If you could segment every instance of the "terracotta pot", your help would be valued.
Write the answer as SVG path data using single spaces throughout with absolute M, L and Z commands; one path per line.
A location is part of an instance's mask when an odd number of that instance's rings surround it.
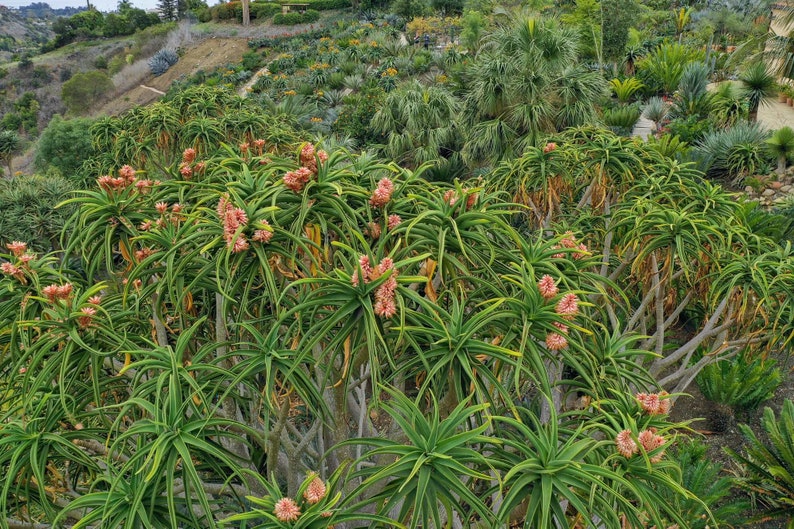
M 778 101 L 782 103 L 785 103 L 787 98 L 785 93 L 779 93 L 778 96 Z
M 769 186 L 771 189 L 778 190 L 783 186 L 783 183 L 779 181 L 772 181 Z
M 792 97 L 787 97 L 787 98 L 786 102 L 789 107 L 794 106 L 794 99 L 790 98 Z

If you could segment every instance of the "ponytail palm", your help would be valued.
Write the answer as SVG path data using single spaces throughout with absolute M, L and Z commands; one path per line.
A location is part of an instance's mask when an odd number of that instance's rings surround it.
M 513 23 L 499 28 L 489 37 L 468 72 L 469 81 L 466 87 L 465 118 L 473 128 L 464 146 L 463 157 L 469 164 L 492 163 L 521 150 L 525 145 L 536 145 L 542 134 L 559 130 L 564 127 L 580 125 L 593 117 L 593 108 L 598 99 L 606 93 L 607 83 L 599 76 L 571 66 L 578 61 L 578 40 L 575 33 L 550 19 L 522 17 Z M 481 136 L 488 129 L 498 130 L 500 141 L 489 143 Z

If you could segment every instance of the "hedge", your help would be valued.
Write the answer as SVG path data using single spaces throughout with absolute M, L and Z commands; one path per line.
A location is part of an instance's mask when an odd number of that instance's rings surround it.
M 316 22 L 320 17 L 319 11 L 310 8 L 303 13 L 294 12 L 286 13 L 287 14 L 282 13 L 276 14 L 273 18 L 273 24 L 280 25 L 293 25 Z

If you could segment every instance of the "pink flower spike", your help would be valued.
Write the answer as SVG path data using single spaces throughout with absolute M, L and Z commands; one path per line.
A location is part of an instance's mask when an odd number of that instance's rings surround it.
M 71 293 L 73 289 L 73 284 L 67 283 L 63 285 L 58 287 L 57 286 L 57 291 L 56 296 L 60 299 L 67 299 Z
M 549 275 L 545 273 L 538 282 L 538 288 L 542 297 L 547 300 L 554 298 L 558 293 L 558 289 L 555 283 L 553 278 Z
M 81 328 L 85 328 L 89 326 L 91 322 L 92 317 L 96 314 L 97 310 L 92 307 L 84 307 L 79 310 L 83 315 L 78 318 L 78 324 Z
M 131 184 L 135 179 L 135 171 L 132 167 L 128 165 L 123 165 L 119 171 L 119 176 L 123 179 L 126 184 Z
M 42 289 L 42 294 L 47 297 L 50 302 L 54 302 L 57 299 L 59 287 L 55 283 L 47 286 Z
M 163 202 L 162 201 L 155 204 L 155 209 L 156 209 L 158 213 L 163 214 L 168 210 L 168 204 L 165 202 Z
M 566 337 L 558 333 L 548 333 L 545 341 L 547 349 L 551 351 L 561 350 L 568 347 L 568 343 Z
M 557 304 L 556 309 L 557 314 L 568 320 L 572 320 L 578 313 L 578 299 L 575 294 L 569 293 L 564 296 Z
M 101 295 L 96 295 L 94 296 L 93 296 L 88 299 L 88 303 L 94 305 L 98 305 L 101 303 L 102 297 Z
M 632 456 L 638 452 L 638 447 L 634 440 L 632 439 L 630 430 L 623 430 L 616 436 L 615 441 L 618 452 L 625 457 L 628 458 Z
M 304 493 L 304 498 L 311 504 L 315 504 L 322 500 L 326 496 L 327 490 L 325 483 L 317 476 L 315 476 L 308 486 Z
M 24 253 L 27 249 L 27 244 L 24 242 L 18 241 L 14 241 L 5 245 L 10 250 L 13 255 L 18 257 Z
M 276 502 L 274 508 L 274 513 L 278 520 L 284 522 L 292 522 L 297 521 L 301 513 L 300 509 L 293 499 L 285 496 Z
M 394 183 L 387 177 L 383 177 L 378 183 L 370 198 L 370 204 L 374 207 L 383 207 L 390 201 L 394 188 Z
M 192 148 L 188 148 L 183 151 L 183 155 L 182 159 L 184 164 L 185 163 L 189 164 L 191 163 L 195 160 L 196 156 L 196 150 Z
M 273 235 L 273 231 L 263 229 L 255 230 L 254 234 L 251 239 L 256 242 L 267 243 L 269 242 Z
M 401 217 L 399 215 L 393 214 L 388 216 L 387 223 L 388 230 L 392 230 L 396 228 L 402 221 Z
M 7 275 L 18 275 L 22 271 L 16 266 L 9 262 L 5 262 L 0 265 L 0 271 Z

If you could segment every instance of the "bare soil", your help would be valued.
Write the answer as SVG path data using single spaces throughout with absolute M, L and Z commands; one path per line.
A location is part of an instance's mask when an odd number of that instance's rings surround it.
M 161 98 L 161 93 L 167 92 L 172 83 L 177 80 L 183 79 L 201 70 L 211 70 L 222 65 L 239 63 L 243 54 L 248 51 L 247 38 L 239 38 L 209 37 L 190 46 L 180 58 L 178 62 L 164 74 L 156 77 L 150 74 L 142 80 L 141 85 L 130 90 L 103 105 L 96 111 L 95 115 L 117 115 L 136 106 L 147 105 Z

